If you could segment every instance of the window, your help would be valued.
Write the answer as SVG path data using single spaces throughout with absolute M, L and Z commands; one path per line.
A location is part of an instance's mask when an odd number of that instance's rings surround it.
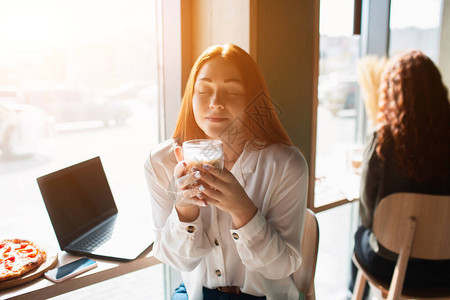
M 350 275 L 349 270 L 352 245 L 355 214 L 355 205 L 341 205 L 359 197 L 359 185 L 358 164 L 362 161 L 360 130 L 361 118 L 364 118 L 360 104 L 359 91 L 357 81 L 357 68 L 361 50 L 361 41 L 360 36 L 353 35 L 354 0 L 320 0 L 319 29 L 319 67 L 318 90 L 317 125 L 315 173 L 314 207 L 319 221 L 322 241 L 319 245 L 318 260 L 316 271 L 316 285 L 322 287 L 316 290 L 317 298 L 340 298 L 345 299 Z M 336 280 L 330 281 L 330 276 Z
M 315 207 L 324 207 L 337 200 L 344 199 L 351 199 L 357 197 L 358 190 L 354 188 L 359 178 L 352 173 L 357 171 L 357 164 L 360 159 L 360 143 L 357 143 L 356 134 L 359 101 L 357 81 L 357 65 L 360 49 L 359 36 L 353 36 L 353 0 L 342 0 L 338 1 L 320 0 L 320 45 L 318 97 L 316 159 Z M 352 159 L 356 168 L 351 167 Z
M 152 146 L 158 142 L 158 98 L 157 42 L 155 9 L 155 1 L 143 0 L 117 1 L 95 0 L 39 0 L 0 0 L 0 202 L 2 207 L 8 206 L 8 210 L 0 210 L 0 226 L 2 233 L 14 233 L 14 225 L 9 216 L 25 216 L 21 236 L 27 236 L 37 221 L 51 231 L 50 222 L 40 222 L 48 219 L 35 179 L 42 175 L 98 155 L 101 157 L 114 197 L 120 210 L 123 203 L 128 202 L 150 206 L 143 170 L 143 163 Z
M 422 51 L 428 56 L 437 64 L 439 57 L 440 29 L 443 0 L 437 0 L 424 1 L 416 0 L 412 1 L 406 0 L 391 0 L 390 19 L 389 55 L 391 56 L 400 51 L 410 49 L 418 49 Z

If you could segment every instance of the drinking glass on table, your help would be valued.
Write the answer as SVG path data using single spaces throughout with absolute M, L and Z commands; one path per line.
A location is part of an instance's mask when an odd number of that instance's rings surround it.
M 363 159 L 363 153 L 364 149 L 361 147 L 357 147 L 353 149 L 349 151 L 348 150 L 347 156 L 348 164 L 349 162 L 351 168 L 350 168 L 353 173 L 360 174 L 361 172 L 361 167 Z

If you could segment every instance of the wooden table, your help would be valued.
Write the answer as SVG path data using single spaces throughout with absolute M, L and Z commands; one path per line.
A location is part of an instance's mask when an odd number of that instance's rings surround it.
M 23 285 L 4 290 L 0 290 L 0 299 L 46 299 L 94 284 L 152 266 L 161 262 L 152 256 L 152 247 L 150 247 L 136 259 L 129 262 L 119 262 L 94 258 L 98 262 L 98 267 L 60 283 L 54 283 L 42 277 Z M 63 252 L 59 252 L 58 265 L 63 265 L 75 260 L 80 257 Z
M 0 239 L 19 238 L 27 239 L 36 242 L 48 251 L 58 253 L 58 265 L 63 265 L 80 258 L 60 250 L 56 237 L 36 183 L 34 174 L 25 177 L 26 180 L 12 182 L 12 178 L 14 174 L 12 166 L 8 174 L 5 170 L 5 163 L 0 163 L 0 204 L 9 209 L 0 209 Z M 54 283 L 42 277 L 19 286 L 0 290 L 0 299 L 46 299 L 117 277 L 161 263 L 152 256 L 151 246 L 149 248 L 136 259 L 129 262 L 119 262 L 94 258 L 98 263 L 98 267 L 60 283 Z M 136 218 L 136 212 L 151 216 L 151 212 L 147 193 L 146 188 L 129 183 L 123 183 L 123 186 L 119 186 L 116 190 L 115 198 L 120 214 L 131 215 Z M 10 190 L 6 189 L 13 185 L 20 187 Z

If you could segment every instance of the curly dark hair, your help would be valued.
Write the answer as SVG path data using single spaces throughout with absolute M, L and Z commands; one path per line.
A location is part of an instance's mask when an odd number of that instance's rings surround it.
M 443 84 L 440 72 L 433 62 L 421 51 L 413 50 L 399 54 L 391 59 L 386 66 L 381 77 L 379 111 L 378 119 L 380 126 L 377 131 L 379 139 L 376 151 L 383 160 L 383 152 L 394 148 L 394 157 L 405 176 L 421 181 L 439 178 L 446 178 L 449 174 L 450 148 L 450 108 L 447 88 Z

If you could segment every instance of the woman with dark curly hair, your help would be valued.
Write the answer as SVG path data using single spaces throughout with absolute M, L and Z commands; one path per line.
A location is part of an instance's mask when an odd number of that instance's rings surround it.
M 443 195 L 450 195 L 450 178 L 449 174 L 450 150 L 450 114 L 448 92 L 442 81 L 439 70 L 429 58 L 420 51 L 414 50 L 395 55 L 388 63 L 382 74 L 380 88 L 378 126 L 365 150 L 362 168 L 360 203 L 360 216 L 362 225 L 355 234 L 355 251 L 362 264 L 378 279 L 390 282 L 397 256 L 379 244 L 371 230 L 375 208 L 383 198 L 392 193 L 403 192 Z M 404 284 L 405 287 L 436 286 L 448 284 L 450 261 L 437 261 L 410 259 Z M 352 277 L 356 276 L 356 268 L 353 268 Z

